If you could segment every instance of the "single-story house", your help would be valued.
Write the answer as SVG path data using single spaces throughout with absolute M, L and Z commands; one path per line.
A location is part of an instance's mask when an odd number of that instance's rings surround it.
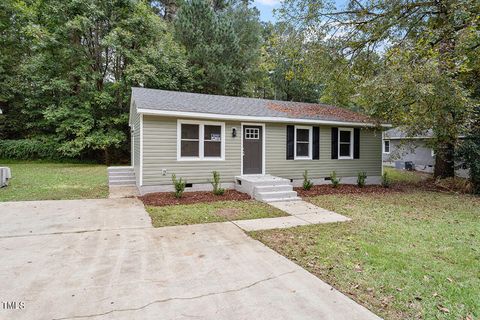
M 403 170 L 406 162 L 412 162 L 415 170 L 432 173 L 435 165 L 435 152 L 429 142 L 433 137 L 432 129 L 427 131 L 422 135 L 410 136 L 403 128 L 394 128 L 384 132 L 382 152 L 382 158 L 385 166 L 394 166 Z M 460 168 L 455 171 L 458 176 L 467 177 L 468 175 L 468 171 Z M 459 137 L 461 140 L 463 137 Z
M 335 170 L 342 183 L 356 183 L 358 173 L 365 171 L 368 177 L 366 183 L 380 183 L 382 171 L 382 127 L 367 116 L 341 108 L 320 104 L 314 104 L 169 91 L 143 88 L 132 88 L 129 124 L 131 128 L 132 154 L 131 160 L 137 186 L 141 193 L 168 191 L 172 190 L 172 173 L 187 180 L 187 190 L 210 190 L 213 170 L 220 172 L 223 187 L 234 188 L 236 184 L 241 184 L 241 177 L 255 176 L 271 176 L 287 179 L 294 185 L 301 185 L 303 171 L 308 169 L 308 175 L 315 184 L 330 183 L 329 176 Z

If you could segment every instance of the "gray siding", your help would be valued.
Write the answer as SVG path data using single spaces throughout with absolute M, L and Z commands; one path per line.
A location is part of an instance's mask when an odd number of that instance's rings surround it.
M 397 160 L 406 161 L 412 161 L 416 165 L 433 166 L 435 162 L 435 158 L 432 154 L 432 149 L 426 145 L 425 140 L 419 139 L 413 140 L 390 140 L 390 154 L 383 154 L 383 161 L 388 162 L 393 162 Z
M 143 170 L 144 174 L 143 185 L 146 186 L 167 184 L 171 184 L 171 176 L 174 172 L 178 177 L 184 177 L 190 183 L 208 183 L 208 180 L 212 178 L 212 171 L 219 171 L 222 178 L 222 183 L 234 182 L 234 176 L 240 175 L 240 150 L 241 146 L 240 131 L 240 122 L 225 122 L 225 161 L 177 161 L 177 119 L 164 117 L 144 116 L 144 138 L 143 160 L 144 165 Z M 233 138 L 231 133 L 234 126 L 238 131 L 237 137 Z M 164 177 L 162 174 L 162 169 L 166 169 L 167 173 Z
M 381 149 L 382 138 L 381 132 L 377 132 L 367 129 L 361 129 L 360 138 L 360 159 L 331 159 L 331 127 L 323 126 L 320 127 L 320 160 L 286 160 L 286 124 L 267 124 L 266 149 L 266 173 L 290 179 L 302 179 L 303 170 L 308 170 L 309 177 L 313 179 L 328 177 L 332 171 L 335 171 L 339 177 L 356 177 L 359 171 L 366 171 L 368 176 L 380 176 L 382 168 Z
M 134 110 L 132 116 L 132 124 L 133 134 L 133 138 L 131 143 L 133 144 L 133 163 L 136 180 L 137 185 L 141 184 L 140 183 L 140 158 L 141 160 L 140 153 L 140 115 L 136 112 L 136 108 L 135 105 L 132 109 Z
M 226 144 L 225 149 L 225 161 L 177 161 L 177 118 L 150 116 L 144 116 L 143 126 L 144 130 L 143 139 L 144 143 L 143 152 L 143 186 L 166 185 L 171 184 L 171 174 L 175 173 L 178 177 L 183 177 L 190 183 L 208 183 L 213 170 L 219 171 L 222 177 L 222 183 L 234 182 L 234 177 L 241 174 L 241 123 L 225 121 Z M 266 173 L 290 179 L 301 179 L 303 171 L 307 169 L 311 178 L 319 178 L 328 177 L 334 169 L 340 177 L 356 177 L 359 171 L 366 171 L 368 176 L 380 176 L 382 168 L 381 133 L 368 129 L 361 129 L 360 159 L 344 160 L 331 159 L 331 127 L 322 126 L 320 132 L 320 160 L 286 160 L 286 124 L 275 124 L 267 123 L 265 132 L 266 146 Z M 237 128 L 237 137 L 233 138 L 231 134 L 233 126 Z M 161 169 L 167 169 L 167 174 L 163 177 Z

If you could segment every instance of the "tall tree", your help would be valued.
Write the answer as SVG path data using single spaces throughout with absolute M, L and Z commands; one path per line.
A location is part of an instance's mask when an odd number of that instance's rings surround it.
M 363 89 L 365 107 L 372 114 L 389 118 L 396 124 L 408 125 L 412 133 L 419 133 L 430 128 L 434 131 L 436 155 L 435 177 L 448 177 L 454 175 L 454 150 L 458 135 L 462 132 L 475 103 L 460 77 L 473 58 L 480 54 L 479 23 L 480 2 L 474 0 L 436 1 L 414 0 L 381 0 L 365 1 L 351 0 L 344 9 L 336 9 L 332 2 L 308 0 L 286 0 L 281 11 L 282 17 L 294 22 L 304 30 L 319 34 L 324 37 L 334 37 L 340 45 L 340 52 L 351 61 L 380 52 L 384 52 L 383 61 L 385 66 Z
M 260 25 L 257 10 L 248 7 L 245 3 L 230 3 L 218 1 L 202 0 L 187 1 L 180 7 L 175 24 L 176 34 L 181 43 L 186 47 L 189 61 L 193 68 L 193 73 L 195 81 L 195 91 L 208 93 L 234 95 L 245 94 L 252 68 L 256 63 L 258 58 L 260 45 Z
M 22 126 L 29 130 L 22 135 L 26 138 L 45 136 L 58 142 L 60 151 L 67 156 L 78 156 L 85 152 L 100 151 L 104 153 L 106 162 L 110 160 L 110 151 L 126 146 L 129 135 L 127 126 L 130 89 L 131 84 L 177 90 L 188 89 L 190 81 L 184 50 L 175 42 L 166 24 L 142 1 L 105 0 L 93 2 L 87 0 L 71 1 L 38 0 L 27 6 L 35 15 L 24 29 L 34 35 L 28 55 L 24 55 L 19 68 L 13 75 L 17 99 L 8 100 L 7 115 L 17 112 L 28 116 Z

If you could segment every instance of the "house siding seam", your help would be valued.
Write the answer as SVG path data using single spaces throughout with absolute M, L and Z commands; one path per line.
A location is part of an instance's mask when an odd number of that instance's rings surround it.
M 208 183 L 211 179 L 213 170 L 219 171 L 223 183 L 234 183 L 234 177 L 241 174 L 241 122 L 225 121 L 225 161 L 177 161 L 177 118 L 169 117 L 149 116 L 145 115 L 143 123 L 144 134 L 143 139 L 143 186 L 166 185 L 171 185 L 171 176 L 174 172 L 178 177 L 184 177 L 188 183 Z M 265 173 L 291 179 L 301 179 L 304 169 L 309 170 L 309 175 L 312 179 L 328 177 L 334 169 L 340 177 L 356 177 L 359 171 L 366 171 L 368 176 L 381 176 L 382 138 L 381 132 L 370 129 L 362 129 L 360 147 L 360 159 L 344 160 L 331 159 L 331 126 L 320 126 L 320 160 L 286 160 L 286 123 L 265 123 L 265 130 L 266 142 Z M 231 133 L 233 127 L 237 128 L 237 135 L 234 139 Z M 167 170 L 166 176 L 161 175 L 163 168 Z

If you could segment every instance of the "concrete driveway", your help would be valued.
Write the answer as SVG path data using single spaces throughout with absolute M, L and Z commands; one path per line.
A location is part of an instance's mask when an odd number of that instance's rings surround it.
M 5 304 L 0 305 L 0 319 L 257 319 L 380 319 L 292 262 L 252 239 L 232 223 L 221 223 L 153 229 L 141 203 L 133 199 L 91 200 L 0 203 L 0 285 L 0 301 L 5 302 L 22 302 L 24 307 L 16 310 L 5 310 Z

